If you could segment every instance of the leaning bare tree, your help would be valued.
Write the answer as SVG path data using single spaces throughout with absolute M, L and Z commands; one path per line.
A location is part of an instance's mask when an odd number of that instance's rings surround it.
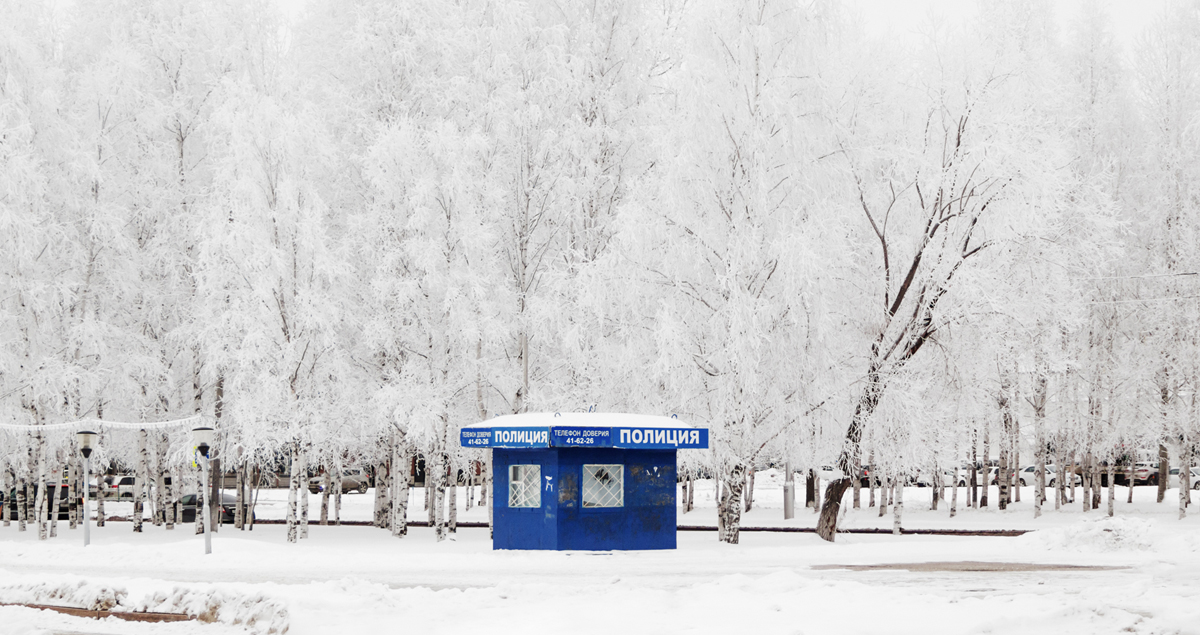
M 1011 180 L 989 155 L 992 139 L 981 133 L 976 137 L 979 97 L 987 96 L 996 81 L 989 81 L 978 97 L 969 95 L 959 115 L 942 106 L 931 111 L 925 123 L 923 155 L 933 159 L 905 174 L 894 165 L 863 167 L 843 140 L 841 153 L 849 160 L 858 200 L 872 235 L 877 239 L 881 261 L 876 333 L 871 341 L 865 377 L 837 462 L 843 475 L 857 475 L 861 461 L 861 443 L 865 429 L 892 377 L 929 343 L 941 325 L 937 309 L 965 264 L 991 243 L 978 236 L 981 221 Z M 842 496 L 852 482 L 849 476 L 828 484 L 816 532 L 826 540 L 834 540 Z

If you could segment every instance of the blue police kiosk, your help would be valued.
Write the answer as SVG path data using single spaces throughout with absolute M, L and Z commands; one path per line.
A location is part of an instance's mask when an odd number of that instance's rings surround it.
M 674 549 L 676 545 L 676 450 L 708 448 L 708 429 L 690 427 L 671 417 L 608 413 L 532 413 L 503 416 L 462 428 L 459 441 L 463 447 L 493 449 L 493 549 L 610 550 Z

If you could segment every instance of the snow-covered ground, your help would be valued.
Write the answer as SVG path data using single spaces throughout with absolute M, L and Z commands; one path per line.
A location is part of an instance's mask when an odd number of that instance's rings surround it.
M 1016 538 L 845 534 L 831 545 L 808 533 L 743 532 L 739 546 L 718 543 L 714 532 L 680 532 L 678 550 L 653 552 L 492 552 L 486 529 L 463 528 L 447 542 L 435 543 L 430 529 L 413 528 L 403 540 L 368 526 L 310 527 L 310 538 L 292 546 L 285 542 L 283 525 L 259 525 L 251 532 L 224 527 L 214 537 L 214 554 L 203 556 L 203 539 L 184 527 L 171 531 L 147 525 L 143 534 L 134 535 L 128 522 L 93 529 L 91 546 L 83 548 L 81 532 L 60 527 L 60 538 L 39 543 L 34 532 L 0 527 L 0 602 L 39 602 L 85 606 L 103 596 L 134 609 L 206 613 L 217 621 L 158 624 L 90 620 L 19 607 L 0 607 L 0 635 L 47 632 L 209 634 L 286 631 L 293 634 L 428 632 L 439 630 L 466 633 L 884 633 L 1200 633 L 1200 519 L 1177 520 L 1177 497 L 1156 505 L 1153 487 L 1138 487 L 1133 504 L 1124 503 L 1127 490 L 1119 488 L 1115 519 L 1074 506 L 1033 519 L 1029 501 L 1004 512 L 965 510 L 950 520 L 946 505 L 929 512 L 929 489 L 907 489 L 904 527 L 1038 529 Z M 796 519 L 783 522 L 776 474 L 759 474 L 755 508 L 744 524 L 812 526 L 815 515 L 801 508 Z M 1101 566 L 1097 569 L 962 571 L 988 567 L 952 565 L 951 570 L 847 569 L 835 565 L 970 562 Z M 697 492 L 698 509 L 680 517 L 682 525 L 711 525 L 716 521 L 709 488 Z M 892 518 L 865 509 L 847 511 L 845 527 L 891 527 Z M 369 495 L 346 495 L 343 518 L 368 519 L 373 498 Z M 282 517 L 286 491 L 264 491 L 258 517 Z M 459 512 L 462 520 L 486 520 L 486 508 Z M 108 504 L 109 515 L 128 513 L 128 503 Z M 412 519 L 423 518 L 418 489 Z

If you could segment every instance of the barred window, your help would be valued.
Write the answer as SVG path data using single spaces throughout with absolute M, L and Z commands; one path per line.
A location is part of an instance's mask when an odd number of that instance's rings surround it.
M 540 486 L 540 465 L 509 465 L 509 490 L 508 507 L 513 508 L 536 508 L 541 507 Z
M 583 465 L 582 506 L 588 508 L 623 507 L 623 465 L 618 464 Z

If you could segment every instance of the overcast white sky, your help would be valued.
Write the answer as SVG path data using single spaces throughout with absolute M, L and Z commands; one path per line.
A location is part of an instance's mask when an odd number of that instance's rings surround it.
M 872 34 L 889 34 L 896 37 L 914 37 L 922 26 L 928 25 L 932 15 L 951 23 L 960 22 L 974 15 L 976 4 L 973 0 L 843 0 L 847 4 L 860 10 L 866 20 L 866 28 Z M 1057 0 L 1055 4 L 1060 28 L 1064 30 L 1084 2 L 1099 2 L 1107 6 L 1113 18 L 1114 33 L 1128 51 L 1134 40 L 1155 16 L 1163 10 L 1168 0 Z

